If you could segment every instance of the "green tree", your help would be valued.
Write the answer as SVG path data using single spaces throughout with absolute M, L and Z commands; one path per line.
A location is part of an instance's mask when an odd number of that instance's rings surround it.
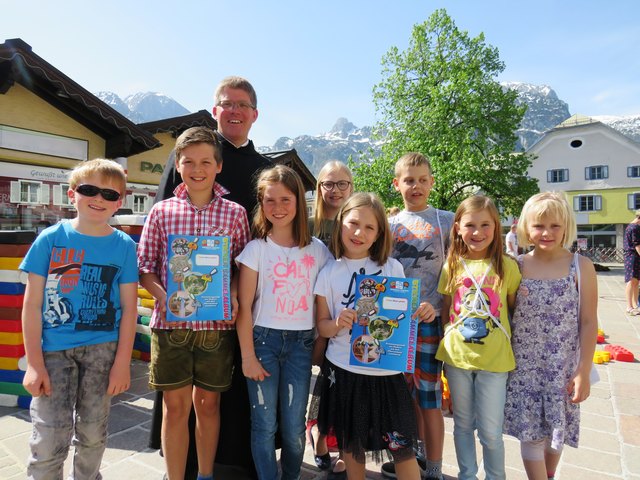
M 382 59 L 382 81 L 374 87 L 374 103 L 383 120 L 377 126 L 377 130 L 385 132 L 385 141 L 380 156 L 372 156 L 355 166 L 357 190 L 374 191 L 380 195 L 387 206 L 401 204 L 402 200 L 390 187 L 395 161 L 405 152 L 416 151 L 429 156 L 437 180 L 430 197 L 430 205 L 454 211 L 460 201 L 479 190 L 492 198 L 505 214 L 517 215 L 527 198 L 538 191 L 537 181 L 527 177 L 527 170 L 531 163 L 531 157 L 523 152 L 514 152 L 516 132 L 526 110 L 526 105 L 517 106 L 515 91 L 503 89 L 496 79 L 505 67 L 496 48 L 486 44 L 482 33 L 475 38 L 470 38 L 467 32 L 459 30 L 443 8 L 434 12 L 426 22 L 414 26 L 409 46 L 404 52 L 393 46 Z

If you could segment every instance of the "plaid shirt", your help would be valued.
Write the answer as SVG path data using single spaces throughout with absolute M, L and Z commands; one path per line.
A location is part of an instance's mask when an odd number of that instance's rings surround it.
M 138 249 L 139 274 L 156 273 L 166 289 L 167 282 L 167 260 L 168 234 L 185 235 L 230 236 L 230 251 L 232 268 L 236 256 L 241 252 L 250 239 L 249 225 L 246 210 L 238 204 L 222 198 L 228 191 L 218 183 L 214 184 L 212 201 L 202 208 L 195 207 L 189 199 L 186 188 L 183 182 L 174 191 L 175 196 L 155 204 L 146 219 Z M 160 318 L 157 302 L 151 320 L 150 327 L 160 329 L 227 330 L 232 330 L 236 326 L 213 320 L 181 322 L 168 322 Z

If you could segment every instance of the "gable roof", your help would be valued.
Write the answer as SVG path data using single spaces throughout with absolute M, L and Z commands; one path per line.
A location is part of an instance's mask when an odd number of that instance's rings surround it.
M 297 153 L 295 149 L 278 151 L 262 153 L 262 154 L 271 160 L 274 164 L 281 164 L 289 167 L 296 171 L 300 176 L 306 191 L 313 191 L 316 187 L 316 179 Z
M 575 114 L 554 127 L 548 130 L 534 143 L 525 151 L 530 152 L 539 149 L 558 133 L 564 133 L 571 130 L 586 127 L 592 129 L 599 129 L 611 138 L 615 139 L 622 143 L 625 143 L 636 149 L 640 148 L 640 144 L 631 138 L 612 127 L 602 122 L 591 117 L 579 114 Z
M 160 143 L 150 133 L 132 122 L 33 52 L 31 46 L 19 38 L 6 40 L 0 47 L 0 94 L 5 94 L 16 82 L 51 105 L 106 140 L 105 156 L 109 158 L 126 157 L 158 147 Z
M 187 129 L 193 127 L 200 126 L 209 128 L 213 130 L 217 130 L 217 123 L 210 112 L 206 110 L 200 110 L 197 112 L 181 116 L 147 122 L 138 124 L 138 126 L 149 132 L 154 134 L 161 133 L 171 133 L 174 138 L 176 138 Z

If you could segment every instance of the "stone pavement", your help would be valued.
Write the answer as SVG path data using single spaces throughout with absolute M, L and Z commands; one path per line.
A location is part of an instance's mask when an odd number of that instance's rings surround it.
M 633 363 L 615 362 L 596 366 L 602 380 L 593 387 L 591 397 L 582 405 L 580 449 L 566 448 L 555 478 L 584 480 L 629 479 L 640 480 L 640 364 L 637 360 Z M 102 472 L 104 480 L 161 480 L 164 470 L 163 460 L 156 451 L 147 448 L 153 397 L 147 390 L 147 364 L 134 360 L 132 364 L 132 386 L 129 392 L 115 398 L 110 419 L 108 445 L 103 461 Z M 640 358 L 640 317 L 625 316 L 623 268 L 613 265 L 610 272 L 598 273 L 599 297 L 599 320 L 609 343 L 623 346 Z M 28 412 L 20 409 L 0 407 L 0 480 L 25 479 L 28 440 L 31 429 Z M 511 480 L 525 479 L 519 452 L 519 443 L 512 438 L 505 436 L 507 478 Z M 456 478 L 457 470 L 452 434 L 453 423 L 451 417 L 445 417 L 446 436 L 445 440 L 444 471 L 446 480 Z M 308 444 L 305 454 L 302 479 L 307 480 L 326 478 L 326 474 L 315 468 L 311 448 Z M 378 465 L 367 464 L 367 479 L 381 480 Z M 232 471 L 217 470 L 218 478 L 242 480 L 242 476 Z M 485 478 L 482 469 L 479 478 Z M 481 461 L 481 452 L 478 446 L 478 454 Z

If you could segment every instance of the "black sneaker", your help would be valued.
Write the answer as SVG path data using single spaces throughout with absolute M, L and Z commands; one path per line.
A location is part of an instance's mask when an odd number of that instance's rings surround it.
M 393 462 L 387 462 L 382 465 L 381 470 L 382 476 L 386 478 L 391 478 L 396 479 L 397 477 L 395 469 L 395 466 Z M 418 463 L 421 479 L 426 473 L 426 459 L 420 456 L 417 456 L 416 459 Z

